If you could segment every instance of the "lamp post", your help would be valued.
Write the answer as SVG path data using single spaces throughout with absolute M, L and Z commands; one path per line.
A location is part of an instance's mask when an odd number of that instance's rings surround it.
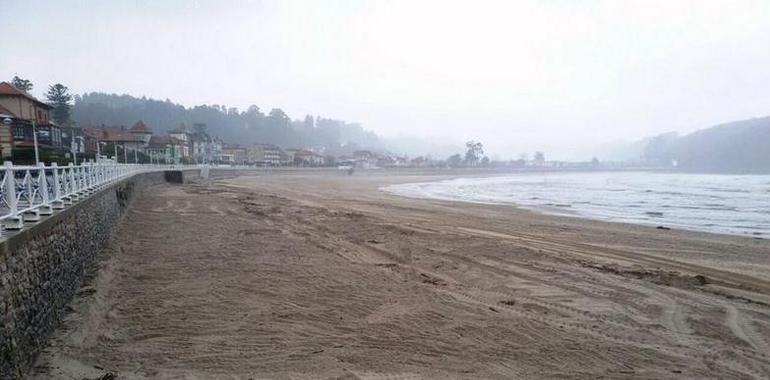
M 116 164 L 119 163 L 118 155 L 117 144 L 116 142 L 113 142 L 114 152 L 115 162 Z
M 100 141 L 96 140 L 97 144 L 96 143 L 97 149 L 97 162 L 99 159 L 103 159 L 103 158 L 101 154 L 101 145 L 105 145 L 106 148 L 107 144 L 107 143 L 103 141 Z
M 3 119 L 2 123 L 5 125 L 10 127 L 13 122 L 13 120 L 11 118 L 7 117 Z M 11 136 L 13 136 L 13 132 L 11 129 Z
M 77 154 L 79 150 L 79 148 L 78 144 L 76 140 L 80 139 L 82 143 L 83 137 L 81 136 L 74 136 L 73 134 L 72 138 L 71 149 L 73 156 L 74 165 L 77 166 Z
M 39 158 L 38 145 L 36 129 L 35 121 L 33 120 L 32 120 L 33 140 L 34 147 L 35 161 L 35 165 L 39 167 Z

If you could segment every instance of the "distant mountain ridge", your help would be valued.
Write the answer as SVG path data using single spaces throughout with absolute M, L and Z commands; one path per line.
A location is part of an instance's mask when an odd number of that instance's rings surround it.
M 680 169 L 699 171 L 741 173 L 770 173 L 770 117 L 763 117 L 721 124 L 694 132 L 684 136 L 680 136 L 675 133 L 669 133 L 655 136 L 648 142 L 644 152 L 645 158 L 648 162 L 665 165 L 675 161 Z

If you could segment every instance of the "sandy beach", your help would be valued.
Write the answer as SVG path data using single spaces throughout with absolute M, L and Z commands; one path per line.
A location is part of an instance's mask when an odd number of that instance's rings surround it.
M 347 176 L 343 171 L 245 172 L 189 184 L 156 186 L 139 195 L 116 233 L 98 269 L 82 289 L 48 350 L 40 357 L 30 378 L 97 378 L 111 372 L 121 379 L 320 379 L 551 379 L 555 378 L 660 379 L 770 379 L 770 240 L 550 216 L 513 207 L 405 198 L 378 190 L 388 184 L 446 179 L 459 173 L 373 170 Z

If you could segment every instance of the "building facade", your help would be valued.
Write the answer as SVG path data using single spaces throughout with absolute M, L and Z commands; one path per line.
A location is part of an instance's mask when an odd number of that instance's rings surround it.
M 0 113 L 4 114 L 3 121 L 8 119 L 9 123 L 2 122 L 4 130 L 0 131 L 0 146 L 3 150 L 2 156 L 7 158 L 12 156 L 14 150 L 20 152 L 25 151 L 27 156 L 31 156 L 34 148 L 35 135 L 37 137 L 38 148 L 48 151 L 53 150 L 57 152 L 68 151 L 69 147 L 63 150 L 61 128 L 50 120 L 50 111 L 53 107 L 41 101 L 24 91 L 17 88 L 6 82 L 0 82 Z M 9 142 L 8 135 L 12 136 Z M 32 158 L 24 158 L 28 161 Z
M 271 144 L 254 144 L 249 148 L 248 157 L 249 162 L 259 165 L 268 166 L 277 166 L 281 165 L 283 152 L 278 146 Z
M 248 163 L 248 152 L 246 148 L 242 146 L 235 144 L 222 144 L 222 152 L 220 156 L 220 163 L 242 165 Z

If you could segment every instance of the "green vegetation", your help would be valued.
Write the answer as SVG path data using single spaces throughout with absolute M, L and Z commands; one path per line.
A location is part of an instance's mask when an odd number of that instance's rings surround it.
M 33 83 L 29 80 L 23 79 L 17 76 L 14 76 L 11 81 L 11 84 L 17 88 L 26 92 L 30 92 L 33 88 Z
M 72 97 L 69 93 L 69 88 L 59 83 L 50 86 L 46 96 L 51 106 L 55 107 L 51 112 L 51 116 L 54 121 L 60 125 L 64 124 L 70 121 L 70 112 Z
M 162 133 L 178 127 L 181 122 L 193 127 L 197 124 L 206 124 L 208 134 L 219 137 L 225 141 L 240 144 L 269 143 L 284 147 L 300 147 L 322 149 L 326 154 L 338 156 L 351 153 L 360 149 L 382 149 L 383 145 L 379 138 L 372 132 L 364 130 L 360 124 L 307 115 L 302 120 L 292 120 L 282 109 L 274 108 L 266 114 L 255 104 L 243 111 L 223 105 L 202 105 L 188 108 L 167 100 L 163 101 L 145 98 L 138 98 L 128 95 L 119 95 L 94 92 L 75 96 L 72 111 L 72 120 L 82 127 L 103 125 L 118 126 L 131 126 L 138 120 L 142 120 L 154 129 L 154 133 Z

